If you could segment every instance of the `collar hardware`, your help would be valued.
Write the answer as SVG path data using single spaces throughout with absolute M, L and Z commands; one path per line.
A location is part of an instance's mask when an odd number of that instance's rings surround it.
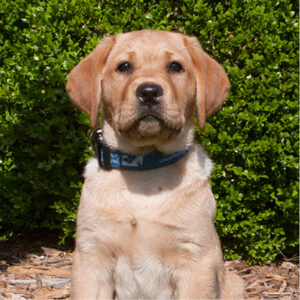
M 104 169 L 107 170 L 111 170 L 112 168 L 110 161 L 110 149 L 105 143 L 103 138 L 102 129 L 97 129 L 91 133 L 90 137 L 92 149 L 98 160 L 99 166 Z

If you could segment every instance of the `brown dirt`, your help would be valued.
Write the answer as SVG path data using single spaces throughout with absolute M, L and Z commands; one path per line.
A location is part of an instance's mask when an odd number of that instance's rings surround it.
M 4 243 L 0 243 L 0 300 L 5 299 L 69 299 L 70 295 L 70 277 L 72 261 L 72 247 L 61 249 L 57 249 L 53 236 L 44 235 L 42 239 L 40 233 L 38 238 L 34 235 L 19 237 L 15 238 Z M 229 261 L 225 263 L 227 269 L 237 273 L 244 279 L 246 288 L 246 298 L 251 300 L 270 299 L 280 299 L 284 300 L 295 299 L 299 299 L 299 272 L 298 265 L 289 261 L 284 261 L 279 264 L 270 263 L 264 266 L 250 266 L 246 263 L 242 261 Z

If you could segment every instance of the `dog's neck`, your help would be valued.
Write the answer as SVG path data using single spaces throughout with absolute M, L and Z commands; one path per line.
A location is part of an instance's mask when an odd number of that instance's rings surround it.
M 94 152 L 98 160 L 100 167 L 107 170 L 114 168 L 136 170 L 145 170 L 163 167 L 174 163 L 185 155 L 188 151 L 191 142 L 188 144 L 186 138 L 183 144 L 179 136 L 176 143 L 169 143 L 168 147 L 164 147 L 162 148 L 168 151 L 163 151 L 151 145 L 147 146 L 138 147 L 129 143 L 127 143 L 121 139 L 116 137 L 114 130 L 110 127 L 108 123 L 104 122 L 103 126 L 103 130 L 94 131 L 91 137 L 91 141 Z M 193 131 L 192 129 L 187 132 L 191 134 L 184 134 L 183 136 L 188 136 L 191 140 L 193 136 Z M 179 139 L 181 143 L 177 143 Z

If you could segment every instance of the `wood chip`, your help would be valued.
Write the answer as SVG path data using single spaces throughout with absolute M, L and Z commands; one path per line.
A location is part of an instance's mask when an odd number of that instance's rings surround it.
M 293 293 L 289 292 L 282 293 L 276 292 L 263 292 L 263 295 L 268 296 L 279 296 L 290 295 Z
M 25 285 L 36 284 L 38 288 L 41 288 L 45 283 L 51 286 L 52 287 L 62 288 L 63 287 L 68 283 L 70 282 L 70 279 L 68 278 L 57 278 L 55 279 L 41 279 L 40 282 L 40 286 L 37 285 L 37 281 L 33 279 L 27 280 L 10 280 L 9 279 L 8 284 L 17 285 Z
M 295 268 L 295 265 L 293 263 L 289 262 L 283 262 L 281 265 L 282 268 L 291 269 Z
M 61 277 L 70 277 L 71 273 L 71 270 L 62 269 L 54 267 L 40 266 L 34 266 L 34 267 L 26 265 L 27 266 L 11 266 L 7 268 L 7 272 L 10 273 L 15 274 L 19 274 L 38 273 L 43 274 L 56 276 Z
M 287 286 L 287 282 L 285 281 L 284 280 L 278 292 L 281 293 L 283 293 L 285 289 Z
M 286 279 L 282 276 L 277 274 L 267 274 L 266 276 L 267 278 L 271 278 L 278 281 L 283 281 Z
M 37 275 L 36 273 L 36 283 L 38 288 L 41 288 L 42 287 L 42 283 L 41 278 L 38 273 Z
M 52 256 L 52 257 L 54 256 L 55 257 L 63 253 L 63 252 L 53 248 L 43 247 L 41 247 L 42 250 L 45 256 Z
M 65 299 L 69 297 L 70 296 L 70 292 L 69 291 L 65 289 L 65 290 L 58 291 L 54 291 L 46 292 L 40 295 L 35 295 L 34 298 L 36 300 L 53 299 Z

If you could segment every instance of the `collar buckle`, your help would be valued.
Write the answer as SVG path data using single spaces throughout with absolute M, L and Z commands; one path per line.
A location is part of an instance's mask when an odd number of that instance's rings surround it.
M 96 156 L 100 167 L 106 170 L 111 170 L 112 168 L 110 161 L 110 150 L 105 143 L 103 137 L 102 129 L 98 128 L 90 134 L 90 140 L 92 149 L 95 155 Z

